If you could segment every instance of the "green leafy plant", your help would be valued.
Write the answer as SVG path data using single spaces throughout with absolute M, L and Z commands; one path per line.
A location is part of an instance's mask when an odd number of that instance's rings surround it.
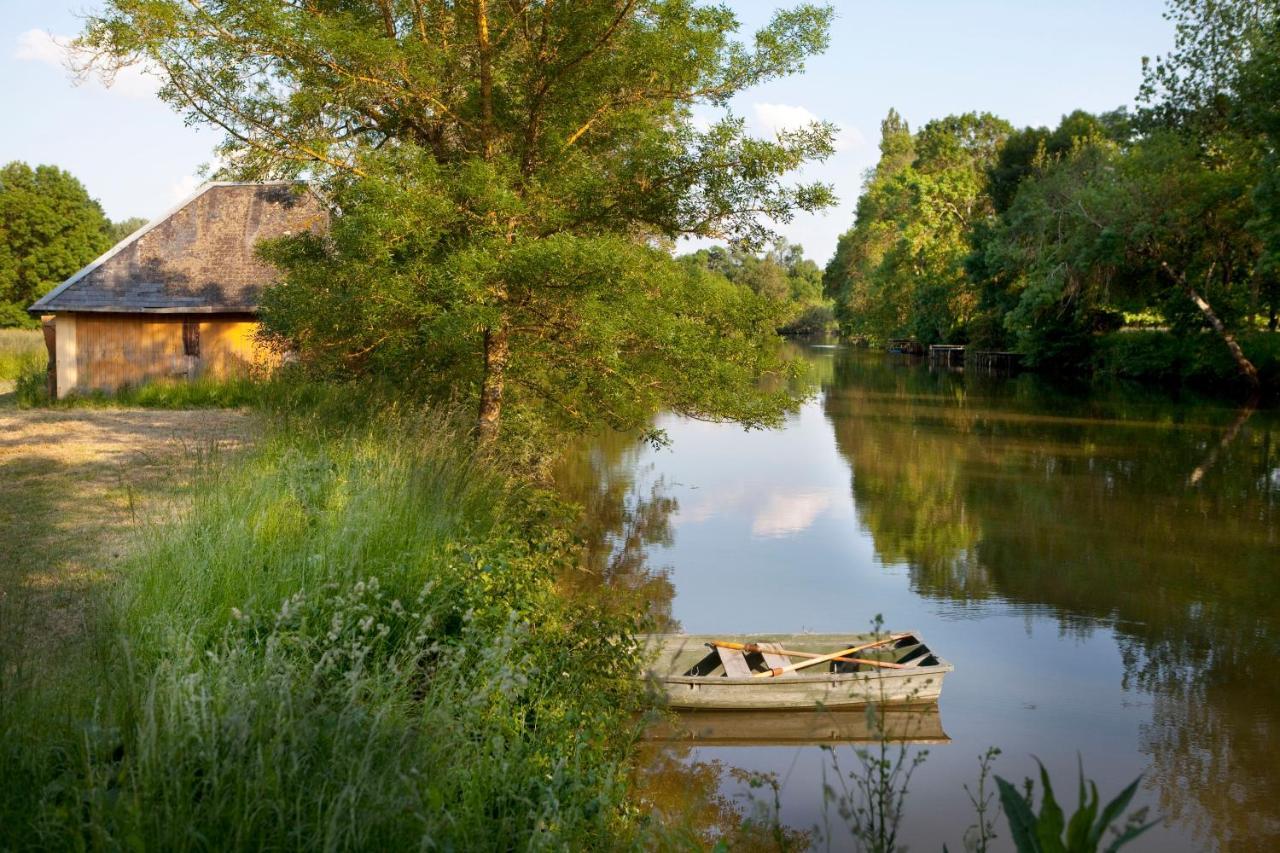
M 1104 848 L 1104 835 L 1124 813 L 1136 792 L 1141 776 L 1104 806 L 1100 806 L 1100 799 L 1095 782 L 1088 782 L 1087 789 L 1082 765 L 1079 772 L 1079 805 L 1068 821 L 1056 800 L 1047 769 L 1038 761 L 1043 792 L 1039 815 L 1034 814 L 1032 798 L 1034 784 L 1031 779 L 1026 779 L 1024 793 L 999 775 L 995 777 L 1013 841 L 1019 853 L 1091 853 L 1101 850 L 1111 853 L 1127 845 L 1155 825 L 1158 821 L 1147 822 L 1145 807 L 1131 814 L 1119 828 L 1113 829 L 1115 836 Z

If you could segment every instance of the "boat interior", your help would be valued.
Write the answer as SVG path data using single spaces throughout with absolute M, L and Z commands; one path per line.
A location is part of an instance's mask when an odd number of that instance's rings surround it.
M 911 632 L 878 637 L 872 635 L 860 636 L 804 635 L 753 637 L 724 635 L 716 637 L 690 636 L 666 638 L 659 652 L 655 671 L 668 677 L 751 677 L 773 671 L 777 677 L 826 674 L 849 674 L 879 671 L 884 673 L 940 664 L 939 660 L 917 634 Z M 855 647 L 878 642 L 878 644 L 833 660 L 822 660 L 807 666 L 800 666 L 808 661 Z

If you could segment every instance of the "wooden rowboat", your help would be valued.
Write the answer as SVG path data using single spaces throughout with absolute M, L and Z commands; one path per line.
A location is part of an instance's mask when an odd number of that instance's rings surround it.
M 779 635 L 650 635 L 644 639 L 652 661 L 647 677 L 665 694 L 672 708 L 735 710 L 838 708 L 879 704 L 926 703 L 938 700 L 944 676 L 955 668 L 935 654 L 914 631 L 887 635 L 809 634 Z

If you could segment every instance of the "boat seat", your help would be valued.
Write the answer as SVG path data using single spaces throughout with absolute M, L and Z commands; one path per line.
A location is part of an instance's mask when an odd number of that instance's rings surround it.
M 936 661 L 928 647 L 923 644 L 918 644 L 897 662 L 906 667 L 917 667 L 923 665 L 936 665 Z
M 748 678 L 753 675 L 743 653 L 739 650 L 717 647 L 717 651 L 724 667 L 726 676 L 734 678 Z
M 782 646 L 776 643 L 758 643 L 766 666 L 772 669 L 784 668 L 788 666 L 793 662 L 787 656 L 776 653 Z M 797 671 L 789 671 L 784 673 L 779 677 L 795 676 Z

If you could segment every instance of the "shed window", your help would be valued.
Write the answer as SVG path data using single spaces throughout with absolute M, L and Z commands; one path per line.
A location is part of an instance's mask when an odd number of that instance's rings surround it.
M 200 357 L 200 331 L 199 322 L 195 320 L 184 320 L 183 325 L 183 340 L 184 354 L 188 356 Z

